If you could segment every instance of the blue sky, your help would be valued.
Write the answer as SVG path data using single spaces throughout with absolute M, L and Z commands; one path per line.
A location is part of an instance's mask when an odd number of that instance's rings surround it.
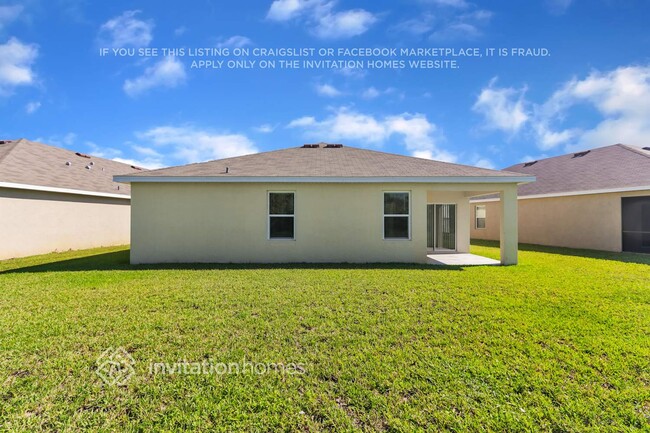
M 262 0 L 233 2 L 212 0 L 172 1 L 0 0 L 0 138 L 23 137 L 149 167 L 175 165 L 323 141 L 500 169 L 517 162 L 620 142 L 641 146 L 650 145 L 650 34 L 647 30 L 650 2 L 643 0 L 532 0 L 524 1 L 414 0 Z M 182 48 L 193 48 L 413 48 L 547 48 L 551 56 L 458 58 L 459 69 L 297 69 L 194 69 L 188 56 L 128 57 L 100 56 L 100 48 Z

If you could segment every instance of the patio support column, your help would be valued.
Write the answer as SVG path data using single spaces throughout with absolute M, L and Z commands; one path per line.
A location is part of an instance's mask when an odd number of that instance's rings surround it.
M 501 200 L 500 199 L 501 213 L 500 236 L 500 253 L 502 265 L 516 265 L 518 260 L 518 213 L 517 186 L 514 185 L 505 189 L 500 192 Z

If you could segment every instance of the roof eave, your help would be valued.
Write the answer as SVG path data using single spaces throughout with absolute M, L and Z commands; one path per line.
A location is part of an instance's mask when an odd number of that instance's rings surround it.
M 468 183 L 509 183 L 524 184 L 536 181 L 535 176 L 454 176 L 398 177 L 385 176 L 369 177 L 357 177 L 353 176 L 347 177 L 312 177 L 306 176 L 302 177 L 294 176 L 290 177 L 270 176 L 136 176 L 120 175 L 114 177 L 114 181 L 124 183 Z
M 130 195 L 82 190 L 67 188 L 43 186 L 37 185 L 8 182 L 0 182 L 0 188 L 16 189 L 36 191 L 57 193 L 66 194 L 89 196 L 130 200 Z
M 529 199 L 536 199 L 574 196 L 619 193 L 642 191 L 650 191 L 650 185 L 642 185 L 640 186 L 636 186 L 587 190 L 565 191 L 559 192 L 543 193 L 523 195 L 519 195 L 518 199 L 522 200 Z M 471 199 L 472 202 L 480 202 L 499 201 L 499 198 L 481 198 L 480 196 L 476 196 Z M 491 195 L 490 193 L 485 195 Z

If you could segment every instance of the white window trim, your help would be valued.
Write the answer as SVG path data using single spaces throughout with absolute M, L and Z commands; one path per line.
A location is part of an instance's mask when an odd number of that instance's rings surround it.
M 272 241 L 296 241 L 296 191 L 282 191 L 274 190 L 272 191 L 267 191 L 267 240 Z M 293 194 L 294 204 L 294 214 L 270 214 L 270 195 L 275 193 L 282 193 L 286 194 L 289 193 Z M 270 231 L 271 225 L 271 217 L 289 217 L 293 218 L 293 237 L 287 238 L 271 237 Z
M 486 205 L 476 204 L 474 210 L 474 228 L 477 230 L 484 230 L 487 228 L 487 209 Z M 478 218 L 477 214 L 478 210 L 478 207 L 482 207 L 485 208 L 485 215 L 486 215 L 483 219 L 485 220 L 485 227 L 478 227 Z
M 411 191 L 391 191 L 383 191 L 381 197 L 382 221 L 382 240 L 387 241 L 412 241 L 411 224 L 412 204 L 411 195 Z M 407 215 L 403 214 L 385 214 L 385 193 L 404 193 L 408 194 L 409 209 Z M 408 238 L 385 238 L 385 217 L 408 217 Z

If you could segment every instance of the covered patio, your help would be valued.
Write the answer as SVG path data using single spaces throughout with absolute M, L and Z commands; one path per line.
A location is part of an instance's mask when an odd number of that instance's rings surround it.
M 444 254 L 431 254 L 427 255 L 427 264 L 442 266 L 476 266 L 497 265 L 501 265 L 500 261 L 493 259 L 469 253 L 456 253 Z
M 426 224 L 427 252 L 426 263 L 437 265 L 516 265 L 518 260 L 518 221 L 517 184 L 489 183 L 480 184 L 469 182 L 465 184 L 446 185 L 442 184 L 427 186 Z M 470 254 L 470 227 L 477 222 L 472 220 L 472 215 L 470 199 L 476 196 L 483 196 L 487 194 L 498 194 L 500 198 L 501 213 L 503 217 L 500 222 L 500 261 Z

